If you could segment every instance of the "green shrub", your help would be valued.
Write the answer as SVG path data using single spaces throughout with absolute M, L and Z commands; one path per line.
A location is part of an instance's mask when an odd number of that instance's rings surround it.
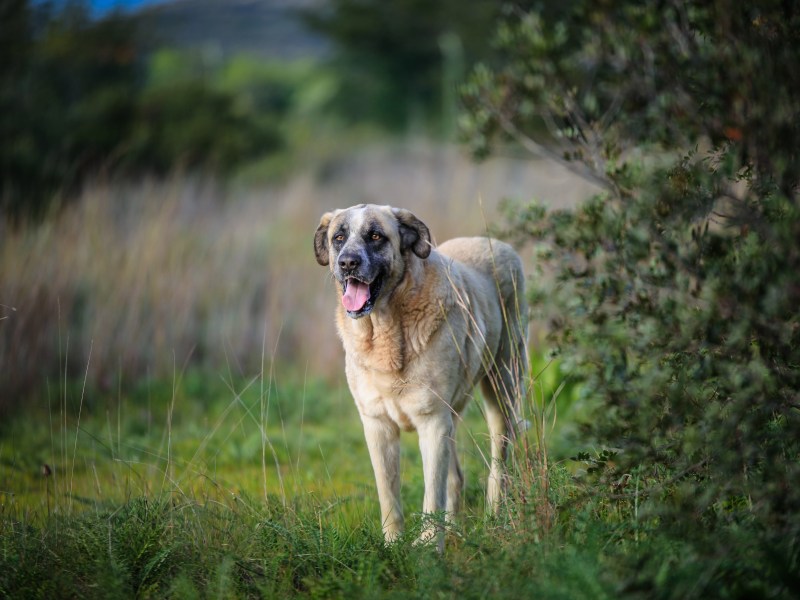
M 340 75 L 340 85 L 332 99 L 331 108 L 351 123 L 375 122 L 399 132 L 411 126 L 435 126 L 444 120 L 444 133 L 448 135 L 447 122 L 455 102 L 455 84 L 463 77 L 465 65 L 470 65 L 491 53 L 486 34 L 487 28 L 499 14 L 501 5 L 491 0 L 443 0 L 433 3 L 422 0 L 334 0 L 323 10 L 305 10 L 307 24 L 331 39 L 336 51 L 331 62 Z
M 785 593 L 796 585 L 800 550 L 800 351 L 800 164 L 797 102 L 800 78 L 794 66 L 800 59 L 800 16 L 779 1 L 752 5 L 721 0 L 675 4 L 570 2 L 527 11 L 511 11 L 499 28 L 498 41 L 507 59 L 495 71 L 479 67 L 463 90 L 469 113 L 463 120 L 465 135 L 480 154 L 504 137 L 557 158 L 606 190 L 574 212 L 547 211 L 537 206 L 511 208 L 512 233 L 537 241 L 541 259 L 556 275 L 532 294 L 535 302 L 548 298 L 552 341 L 581 378 L 595 409 L 586 422 L 586 443 L 609 449 L 591 491 L 622 503 L 636 500 L 638 513 L 665 539 L 680 540 L 691 557 L 670 573 L 654 570 L 660 550 L 648 550 L 636 585 L 664 596 L 702 595 L 701 586 L 718 593 L 721 584 L 733 595 Z M 672 579 L 692 576 L 703 584 L 688 591 Z

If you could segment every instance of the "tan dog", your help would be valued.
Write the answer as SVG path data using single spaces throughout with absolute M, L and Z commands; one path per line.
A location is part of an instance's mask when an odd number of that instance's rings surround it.
M 323 214 L 313 242 L 318 263 L 329 267 L 338 283 L 337 291 L 341 301 L 336 314 L 337 328 L 345 349 L 347 379 L 361 417 L 378 489 L 384 535 L 391 542 L 403 529 L 404 521 L 400 498 L 399 430 L 418 431 L 424 474 L 424 514 L 445 513 L 449 519 L 458 509 L 464 478 L 456 456 L 454 439 L 456 424 L 476 384 L 480 381 L 486 401 L 486 415 L 491 437 L 491 460 L 486 505 L 496 512 L 501 495 L 506 447 L 518 419 L 517 408 L 526 363 L 525 346 L 526 312 L 521 261 L 510 245 L 487 238 L 456 238 L 433 249 L 428 228 L 409 211 L 388 206 L 360 205 Z M 429 523 L 420 539 L 428 541 L 435 535 L 437 528 Z M 437 547 L 443 550 L 443 532 L 438 528 Z

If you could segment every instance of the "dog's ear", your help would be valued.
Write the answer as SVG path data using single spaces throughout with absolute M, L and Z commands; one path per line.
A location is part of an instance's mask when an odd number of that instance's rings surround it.
M 329 252 L 327 235 L 330 222 L 334 216 L 334 212 L 328 212 L 322 215 L 322 216 L 314 237 L 314 249 L 317 262 L 323 266 L 327 266 L 329 263 Z
M 410 248 L 417 256 L 424 259 L 429 256 L 432 248 L 431 237 L 428 227 L 412 213 L 406 209 L 392 208 L 394 214 L 398 221 L 401 240 L 401 249 L 404 251 Z

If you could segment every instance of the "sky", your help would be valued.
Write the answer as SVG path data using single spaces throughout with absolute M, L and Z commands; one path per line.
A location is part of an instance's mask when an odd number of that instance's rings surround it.
M 144 6 L 162 3 L 169 0 L 84 0 L 86 4 L 90 7 L 94 15 L 101 16 L 114 9 L 119 8 L 126 11 L 135 10 Z M 65 0 L 51 0 L 53 4 L 57 6 Z M 34 4 L 44 2 L 44 0 L 32 0 Z
M 145 5 L 158 3 L 164 0 L 90 0 L 89 3 L 94 11 L 101 14 L 118 7 L 128 10 L 138 8 Z

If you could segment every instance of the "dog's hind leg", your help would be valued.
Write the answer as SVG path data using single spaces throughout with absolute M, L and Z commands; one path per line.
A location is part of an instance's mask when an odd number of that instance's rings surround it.
M 487 510 L 496 514 L 499 510 L 500 500 L 503 494 L 505 470 L 505 463 L 510 430 L 508 416 L 502 407 L 496 389 L 497 384 L 490 380 L 491 376 L 487 375 L 482 382 L 482 389 L 486 400 L 485 404 L 486 418 L 490 436 L 490 469 L 487 483 L 486 504 Z
M 464 485 L 464 476 L 457 457 L 455 439 L 450 439 L 450 460 L 447 483 L 446 520 L 452 521 L 461 508 L 461 498 Z
M 504 487 L 505 465 L 508 443 L 513 440 L 518 432 L 527 428 L 527 422 L 520 417 L 520 405 L 525 392 L 524 372 L 527 366 L 527 358 L 524 342 L 518 334 L 505 340 L 500 349 L 493 365 L 488 370 L 488 374 L 480 381 L 485 400 L 486 417 L 490 435 L 491 461 L 486 497 L 487 509 L 497 514 Z

